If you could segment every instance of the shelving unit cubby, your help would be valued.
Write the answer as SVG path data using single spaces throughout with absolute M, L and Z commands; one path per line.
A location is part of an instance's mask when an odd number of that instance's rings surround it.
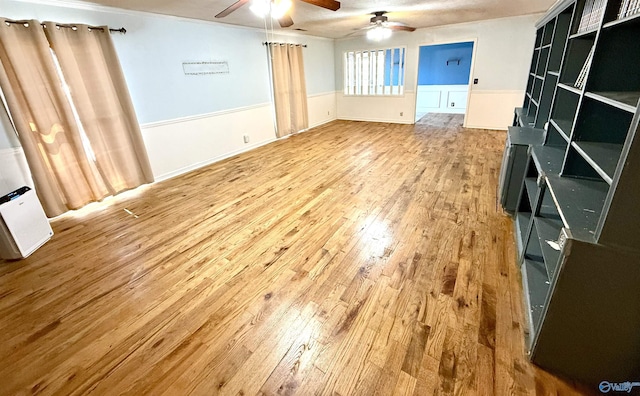
M 605 379 L 611 382 L 625 382 L 640 372 L 640 257 L 640 145 L 637 138 L 640 120 L 640 13 L 618 19 L 624 0 L 596 1 L 591 9 L 592 15 L 582 15 L 587 0 L 566 0 L 555 5 L 538 23 L 523 107 L 516 109 L 513 125 L 509 130 L 501 174 L 501 196 L 511 196 L 512 202 L 501 201 L 505 209 L 513 214 L 518 264 L 522 272 L 523 294 L 529 325 L 527 343 L 531 360 L 538 365 L 584 382 L 596 384 Z

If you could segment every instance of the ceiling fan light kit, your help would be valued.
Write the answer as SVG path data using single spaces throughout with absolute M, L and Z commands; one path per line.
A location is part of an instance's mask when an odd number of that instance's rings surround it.
M 368 30 L 366 34 L 367 38 L 368 39 L 374 41 L 380 41 L 386 39 L 390 37 L 392 32 L 389 28 L 380 25 Z
M 371 14 L 374 15 L 370 20 L 370 25 L 359 30 L 366 30 L 366 38 L 373 41 L 380 41 L 389 38 L 392 34 L 393 30 L 413 32 L 416 28 L 408 26 L 404 23 L 400 22 L 390 22 L 385 14 L 388 13 L 385 11 L 378 11 Z
M 269 16 L 276 19 L 280 19 L 288 12 L 292 5 L 291 0 L 251 0 L 250 10 L 259 17 L 263 18 Z
M 285 28 L 293 25 L 294 23 L 292 19 L 288 14 L 292 4 L 292 0 L 238 0 L 216 15 L 215 18 L 224 18 L 247 3 L 251 3 L 250 8 L 252 12 L 262 18 L 269 16 L 277 20 L 281 27 Z M 305 3 L 333 11 L 340 9 L 340 2 L 335 0 L 299 0 Z

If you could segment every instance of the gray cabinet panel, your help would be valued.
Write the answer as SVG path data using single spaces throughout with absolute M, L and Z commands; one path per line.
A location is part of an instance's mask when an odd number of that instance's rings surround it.
M 501 169 L 499 189 L 499 195 L 501 204 L 504 209 L 510 212 L 514 212 L 517 206 L 519 197 L 521 190 L 528 159 L 528 149 L 530 145 L 542 143 L 544 131 L 528 127 L 509 127 Z

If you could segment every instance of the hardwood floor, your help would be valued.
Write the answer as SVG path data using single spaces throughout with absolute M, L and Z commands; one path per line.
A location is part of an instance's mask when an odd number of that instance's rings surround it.
M 338 121 L 129 194 L 91 211 L 54 220 L 55 238 L 25 261 L 0 262 L 0 394 L 95 394 L 168 395 L 257 394 L 400 395 L 475 394 L 483 395 L 580 394 L 575 384 L 565 382 L 531 365 L 524 354 L 520 276 L 516 265 L 511 220 L 498 207 L 495 194 L 505 132 L 462 129 L 460 116 L 438 115 L 410 125 Z

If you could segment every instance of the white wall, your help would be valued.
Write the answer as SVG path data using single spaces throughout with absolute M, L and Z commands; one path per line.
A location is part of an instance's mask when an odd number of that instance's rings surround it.
M 270 81 L 264 31 L 214 23 L 136 12 L 72 2 L 0 0 L 1 16 L 14 19 L 50 20 L 63 23 L 81 23 L 127 28 L 127 35 L 116 34 L 112 36 L 126 78 L 156 179 L 160 180 L 275 140 L 275 133 L 271 105 Z M 308 44 L 303 51 L 308 95 L 310 126 L 315 126 L 335 119 L 334 40 L 291 34 L 274 35 L 272 40 Z M 16 169 L 16 148 L 19 144 L 10 126 L 3 121 L 0 125 L 0 166 L 7 164 L 3 169 Z M 204 76 L 184 76 L 182 61 L 224 60 L 228 62 L 230 73 Z M 0 177 L 0 195 L 3 181 L 9 178 L 4 170 Z M 243 135 L 249 135 L 250 143 L 244 143 Z M 20 178 L 11 176 L 11 180 Z
M 0 196 L 5 194 L 25 185 L 33 186 L 29 170 L 17 137 L 14 132 L 4 108 L 0 102 Z
M 9 118 L 2 103 L 0 101 L 0 150 L 18 147 L 20 145 L 17 137 L 13 131 Z
M 5 148 L 0 150 L 0 196 L 4 195 L 21 187 L 26 185 L 33 188 L 33 184 L 28 166 L 21 148 Z
M 373 43 L 361 37 L 338 40 L 335 45 L 336 71 L 336 87 L 338 91 L 338 118 L 406 123 L 411 123 L 416 113 L 415 101 L 417 78 L 419 47 L 423 45 L 440 44 L 475 40 L 472 70 L 472 78 L 478 78 L 479 84 L 473 85 L 469 95 L 469 104 L 465 123 L 465 127 L 478 128 L 505 129 L 511 124 L 514 107 L 522 105 L 531 53 L 533 49 L 535 32 L 535 22 L 540 18 L 539 14 L 420 29 L 413 32 L 395 32 L 390 39 L 382 43 Z M 386 108 L 380 113 L 379 102 L 381 98 L 369 97 L 350 97 L 342 95 L 343 79 L 343 52 L 350 50 L 383 48 L 407 46 L 405 85 L 405 94 L 403 98 L 388 98 Z

